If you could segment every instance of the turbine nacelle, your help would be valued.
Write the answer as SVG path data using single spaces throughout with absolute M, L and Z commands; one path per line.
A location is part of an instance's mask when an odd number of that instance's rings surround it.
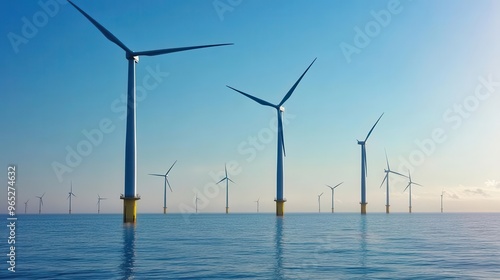
M 358 141 L 356 142 L 360 145 L 365 145 L 365 141 L 356 140 Z
M 277 109 L 281 112 L 285 112 L 285 107 L 283 106 L 281 106 Z

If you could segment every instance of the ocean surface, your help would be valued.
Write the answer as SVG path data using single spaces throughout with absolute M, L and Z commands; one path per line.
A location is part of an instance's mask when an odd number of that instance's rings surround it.
M 16 272 L 8 272 L 8 228 L 2 225 L 0 249 L 3 257 L 0 275 L 1 279 L 500 279 L 500 213 L 490 213 L 376 214 L 361 215 L 352 213 L 290 214 L 278 219 L 274 214 L 139 214 L 136 226 L 123 225 L 121 214 L 19 215 L 16 226 Z M 7 215 L 2 215 L 3 222 L 7 224 Z

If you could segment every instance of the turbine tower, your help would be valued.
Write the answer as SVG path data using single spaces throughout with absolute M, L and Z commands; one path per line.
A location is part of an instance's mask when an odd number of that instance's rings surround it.
M 71 188 L 68 196 L 67 199 L 69 199 L 69 214 L 73 213 L 72 212 L 72 196 L 73 196 L 77 197 L 76 196 L 72 191 L 72 181 L 71 183 Z
M 257 209 L 257 213 L 259 213 L 259 204 L 260 198 L 257 200 L 253 202 L 256 202 Z
M 25 215 L 27 212 L 27 208 L 29 200 L 29 199 L 24 203 L 25 205 Z
M 97 204 L 98 208 L 98 214 L 100 214 L 100 208 L 101 200 L 104 200 L 108 198 L 100 197 L 99 193 L 98 196 L 98 200 Z
M 227 87 L 249 98 L 262 105 L 271 107 L 276 109 L 277 114 L 278 126 L 277 133 L 278 131 L 277 146 L 277 172 L 276 181 L 277 195 L 275 200 L 276 204 L 276 216 L 284 216 L 284 204 L 286 201 L 283 194 L 283 156 L 286 155 L 284 143 L 283 127 L 282 120 L 282 115 L 285 109 L 282 105 L 288 100 L 304 76 L 312 65 L 316 60 L 316 57 L 305 71 L 295 83 L 288 92 L 278 104 L 273 104 L 269 102 L 253 96 L 236 89 L 232 87 L 228 86 Z
M 385 181 L 386 183 L 386 212 L 387 214 L 390 213 L 390 212 L 389 207 L 390 209 L 389 196 L 389 190 L 390 192 L 389 185 L 389 174 L 391 173 L 395 174 L 408 178 L 408 177 L 404 175 L 397 172 L 391 170 L 389 164 L 387 156 L 387 153 L 385 152 L 387 167 L 387 169 L 384 169 L 385 174 L 386 173 L 382 182 L 379 188 L 381 188 Z
M 321 196 L 323 195 L 323 191 L 322 193 L 318 195 L 318 201 L 319 213 L 321 213 Z
M 39 214 L 41 214 L 41 211 L 43 203 L 43 197 L 45 194 L 45 193 L 41 196 L 36 196 L 39 200 Z
M 229 213 L 228 200 L 228 182 L 231 181 L 232 183 L 236 183 L 229 178 L 228 177 L 226 163 L 225 165 L 225 177 L 218 182 L 216 183 L 218 184 L 224 181 L 226 181 L 226 213 L 227 214 Z
M 406 189 L 409 189 L 409 213 L 412 213 L 412 197 L 411 199 L 412 190 L 411 186 L 414 185 L 423 186 L 419 184 L 412 181 L 410 171 L 408 171 L 409 173 L 408 179 L 409 177 L 409 182 L 404 191 L 406 191 Z
M 329 185 L 325 185 L 330 188 L 332 193 L 332 202 L 331 213 L 334 213 L 334 192 L 335 188 L 336 188 L 342 184 L 344 182 L 342 182 L 338 184 L 333 187 Z
M 125 179 L 124 194 L 119 198 L 124 200 L 123 217 L 123 223 L 136 223 L 137 200 L 141 198 L 137 193 L 137 172 L 136 129 L 136 96 L 135 73 L 135 64 L 139 62 L 139 56 L 153 56 L 203 48 L 222 46 L 231 44 L 224 44 L 206 45 L 185 47 L 142 51 L 137 52 L 130 49 L 116 37 L 90 16 L 69 0 L 67 1 L 73 6 L 84 16 L 109 40 L 125 51 L 125 57 L 128 61 L 128 76 L 127 99 L 126 141 L 125 142 Z
M 370 130 L 363 142 L 358 140 L 357 139 L 358 145 L 361 145 L 361 204 L 361 214 L 366 214 L 366 204 L 367 206 L 366 197 L 366 179 L 367 173 L 366 175 L 367 169 L 366 150 L 365 145 L 370 135 L 382 116 L 383 116 L 383 112 L 382 114 Z
M 443 200 L 444 190 L 442 190 L 441 197 L 441 213 L 443 213 Z
M 196 193 L 195 204 L 195 212 L 198 213 L 198 200 L 200 200 L 200 198 L 198 198 L 198 193 Z
M 177 159 L 168 170 L 165 174 L 147 174 L 153 176 L 157 176 L 164 177 L 164 195 L 163 210 L 163 214 L 166 214 L 167 207 L 166 206 L 166 189 L 167 183 L 170 189 L 172 193 L 173 192 L 171 187 L 168 181 L 168 175 L 171 170 L 177 161 Z

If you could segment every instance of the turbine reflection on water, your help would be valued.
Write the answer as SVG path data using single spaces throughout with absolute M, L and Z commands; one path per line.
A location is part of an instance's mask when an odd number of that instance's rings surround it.
M 135 271 L 134 272 L 135 254 L 135 224 L 123 224 L 123 255 L 122 262 L 120 266 L 120 270 L 122 271 L 123 275 L 123 279 L 134 279 L 134 275 Z

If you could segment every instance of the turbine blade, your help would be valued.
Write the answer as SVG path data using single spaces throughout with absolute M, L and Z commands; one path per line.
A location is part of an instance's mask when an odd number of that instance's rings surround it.
M 364 141 L 366 142 L 368 139 L 370 135 L 381 118 L 384 114 L 383 112 L 371 129 L 367 135 Z
M 278 105 L 278 106 L 282 106 L 289 98 L 300 82 L 301 80 L 308 71 L 309 69 L 316 60 L 318 58 L 315 58 L 312 62 L 300 77 L 295 83 L 292 87 L 284 97 L 282 100 Z
M 218 182 L 215 184 L 218 184 L 222 182 L 228 178 L 224 178 L 222 179 Z
M 234 181 L 228 178 L 227 178 L 229 181 L 235 184 L 236 184 Z
M 386 149 L 384 149 L 385 153 L 387 166 L 387 170 L 390 170 L 390 168 L 387 155 Z
M 409 182 L 409 183 L 406 187 L 403 192 L 405 192 L 407 188 L 408 189 L 411 185 L 411 182 Z
M 391 173 L 396 174 L 403 177 L 408 178 L 408 176 L 402 174 L 391 170 L 388 171 Z
M 381 184 L 379 188 L 381 188 L 384 183 L 386 180 L 387 178 L 388 180 L 388 173 L 386 173 L 386 176 L 385 174 L 384 179 Z
M 147 175 L 156 176 L 165 177 L 165 175 L 163 174 L 149 174 Z
M 334 188 L 335 188 L 341 185 L 342 184 L 344 183 L 342 182 L 333 187 Z
M 329 185 L 325 185 L 328 187 L 333 190 L 334 188 Z
M 225 177 L 228 178 L 227 173 L 227 166 L 225 163 Z
M 421 186 L 424 187 L 422 185 L 414 182 L 411 183 L 415 185 Z
M 278 107 L 277 106 L 271 103 L 261 99 L 248 94 L 234 88 L 226 85 L 229 88 L 237 92 L 238 92 L 262 105 L 269 106 L 274 108 Z
M 168 174 L 176 163 L 177 161 L 176 159 L 175 161 L 172 165 L 168 170 L 165 175 L 165 176 L 168 175 Z
M 169 185 L 169 189 L 171 190 L 172 193 L 173 191 L 171 187 L 167 178 L 164 179 L 166 180 L 168 187 Z
M 114 43 L 124 50 L 124 51 L 128 53 L 132 53 L 132 51 L 127 47 L 116 37 L 110 32 L 95 20 L 89 15 L 72 2 L 69 0 L 67 1 L 73 6 L 83 15 L 103 34 L 106 38 Z
M 152 56 L 171 53 L 191 50 L 204 48 L 215 47 L 220 46 L 233 45 L 233 43 L 225 43 L 223 44 L 219 44 L 205 45 L 195 46 L 183 47 L 173 48 L 154 50 L 146 51 L 132 52 L 133 54 L 138 56 L 141 55 L 148 56 Z

